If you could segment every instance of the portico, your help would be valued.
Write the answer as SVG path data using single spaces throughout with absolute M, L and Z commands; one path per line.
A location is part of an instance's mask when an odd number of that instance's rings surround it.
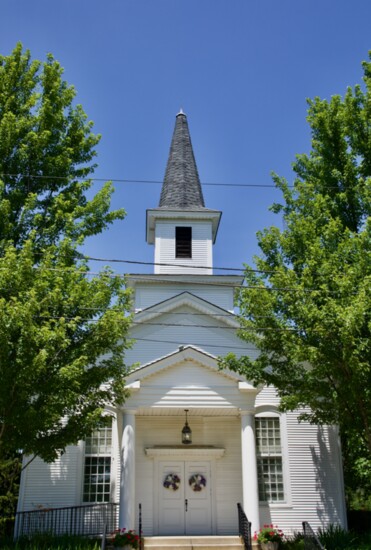
M 122 453 L 122 465 L 120 499 L 120 525 L 135 529 L 138 504 L 142 504 L 144 521 L 149 535 L 198 535 L 235 534 L 237 527 L 236 502 L 242 502 L 255 529 L 259 529 L 259 510 L 254 429 L 254 404 L 258 390 L 240 379 L 235 373 L 218 370 L 217 359 L 189 345 L 165 358 L 137 369 L 128 377 L 128 384 L 135 388 L 123 409 Z M 192 431 L 192 445 L 181 444 L 185 402 L 189 408 L 188 421 Z M 191 485 L 192 476 L 201 476 L 201 486 Z M 166 481 L 172 477 L 177 480 L 173 487 L 166 487 Z M 192 383 L 188 382 L 190 374 Z

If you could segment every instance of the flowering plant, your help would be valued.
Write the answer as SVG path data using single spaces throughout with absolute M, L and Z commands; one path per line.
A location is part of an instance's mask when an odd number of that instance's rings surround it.
M 276 526 L 265 524 L 261 530 L 257 533 L 256 531 L 254 534 L 254 540 L 256 540 L 260 543 L 273 542 L 280 542 L 283 536 L 283 532 Z
M 119 547 L 127 545 L 134 549 L 139 549 L 139 543 L 140 537 L 136 534 L 134 530 L 126 530 L 126 528 L 121 528 L 123 529 L 118 529 L 113 532 L 111 536 L 111 541 L 114 547 Z

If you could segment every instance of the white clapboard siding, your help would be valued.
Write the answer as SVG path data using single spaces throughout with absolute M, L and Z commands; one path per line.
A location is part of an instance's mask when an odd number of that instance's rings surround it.
M 235 331 L 226 325 L 223 329 L 214 326 L 223 326 L 223 321 L 192 314 L 197 309 L 182 313 L 182 308 L 174 310 L 173 314 L 165 314 L 157 317 L 142 325 L 133 325 L 130 334 L 133 339 L 138 339 L 131 349 L 127 350 L 125 357 L 125 363 L 129 366 L 135 363 L 144 364 L 169 354 L 178 349 L 180 345 L 193 345 L 215 356 L 224 356 L 231 351 L 238 356 L 245 355 L 256 357 L 257 353 L 252 344 L 248 344 L 237 337 Z
M 199 284 L 192 282 L 179 281 L 171 284 L 164 282 L 160 284 L 150 284 L 145 285 L 140 283 L 136 283 L 135 298 L 135 310 L 144 310 L 154 305 L 165 301 L 186 291 L 195 295 L 227 311 L 233 312 L 234 289 L 226 286 Z
M 285 486 L 287 497 L 286 503 L 260 506 L 260 519 L 262 525 L 273 523 L 288 533 L 301 530 L 303 521 L 308 521 L 314 529 L 325 526 L 331 523 L 346 525 L 342 476 L 341 456 L 336 429 L 330 426 L 320 427 L 298 420 L 299 412 L 290 412 L 285 415 L 286 434 L 282 434 L 282 459 L 288 465 Z M 265 388 L 257 397 L 256 404 L 263 408 L 270 402 L 278 406 L 278 399 L 273 388 Z
M 212 269 L 206 269 L 212 267 L 212 225 L 211 221 L 199 221 L 181 222 L 177 223 L 172 220 L 165 220 L 156 222 L 155 251 L 155 264 L 174 264 L 172 265 L 155 265 L 155 273 L 175 273 L 212 274 Z M 192 228 L 192 258 L 175 258 L 175 230 L 176 226 L 180 227 L 185 226 Z M 185 267 L 177 267 L 177 265 L 184 266 L 190 266 L 189 268 Z
M 78 445 L 67 447 L 64 454 L 51 464 L 47 464 L 38 457 L 27 467 L 22 475 L 22 482 L 18 507 L 19 511 L 31 510 L 43 507 L 50 508 L 69 506 L 77 506 L 82 504 L 84 457 L 84 443 L 80 441 Z M 112 451 L 111 474 L 111 500 L 119 503 L 120 483 L 120 444 L 122 429 L 122 422 L 117 422 L 114 418 L 112 426 Z
M 22 485 L 18 507 L 19 511 L 38 509 L 44 507 L 48 508 L 55 507 L 73 506 L 81 504 L 81 488 L 82 452 L 81 446 L 69 446 L 61 457 L 51 464 L 47 464 L 37 457 L 24 471 L 22 478 Z
M 320 427 L 311 425 L 306 422 L 298 422 L 297 413 L 287 413 L 287 422 L 291 483 L 292 501 L 298 510 L 302 510 L 302 520 L 308 521 L 316 526 L 325 525 L 329 523 L 345 523 L 342 494 L 342 476 L 339 446 L 336 432 L 333 427 Z M 304 491 L 306 498 L 302 499 Z

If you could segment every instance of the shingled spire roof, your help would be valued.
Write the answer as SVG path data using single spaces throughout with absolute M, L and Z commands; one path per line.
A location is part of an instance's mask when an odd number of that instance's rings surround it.
M 192 147 L 186 115 L 181 110 L 176 117 L 176 121 L 169 154 L 159 205 L 160 209 L 174 209 L 201 210 L 205 208 L 204 200 L 197 168 Z

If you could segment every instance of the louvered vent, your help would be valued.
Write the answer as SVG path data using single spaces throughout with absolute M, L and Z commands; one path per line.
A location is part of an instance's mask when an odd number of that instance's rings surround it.
M 176 243 L 175 248 L 176 248 L 175 252 L 176 258 L 192 258 L 192 227 L 176 227 Z

